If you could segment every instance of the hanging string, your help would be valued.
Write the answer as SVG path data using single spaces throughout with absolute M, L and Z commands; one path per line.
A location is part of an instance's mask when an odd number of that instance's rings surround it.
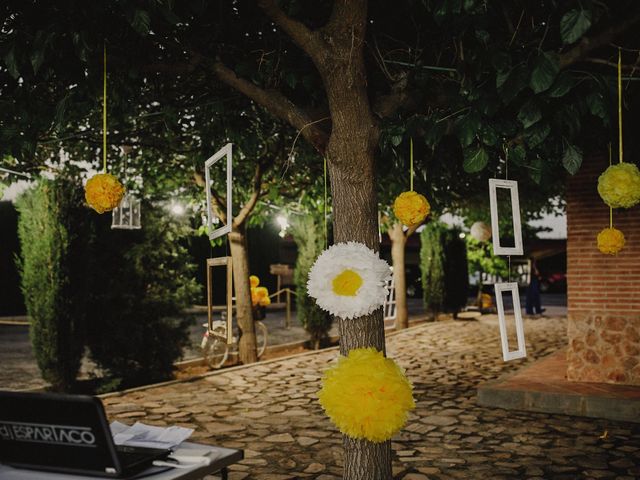
M 508 148 L 505 144 L 504 146 L 505 162 L 505 180 L 508 180 Z
M 412 191 L 414 190 L 413 183 L 414 172 L 413 161 L 413 141 L 411 136 L 410 139 L 410 190 Z
M 505 157 L 505 180 L 508 180 L 508 149 L 506 145 L 503 146 Z M 510 284 L 511 280 L 511 257 L 512 256 L 508 255 L 508 281 Z
M 622 49 L 618 48 L 618 66 L 617 70 L 618 104 L 618 115 L 619 137 L 619 162 L 622 163 L 623 161 L 623 145 L 622 122 L 622 71 L 621 50 Z
M 328 218 L 327 220 L 328 203 L 327 174 L 327 159 L 325 155 L 324 160 L 324 229 L 325 249 L 329 248 L 328 247 Z
M 107 105 L 107 54 L 106 43 L 105 41 L 103 51 L 103 169 L 105 174 L 107 171 Z
M 609 206 L 609 217 L 610 223 L 609 221 L 610 227 L 608 228 L 613 228 L 612 210 L 613 210 L 611 206 Z M 612 154 L 611 143 L 608 144 L 609 156 L 609 166 L 613 165 L 612 164 Z

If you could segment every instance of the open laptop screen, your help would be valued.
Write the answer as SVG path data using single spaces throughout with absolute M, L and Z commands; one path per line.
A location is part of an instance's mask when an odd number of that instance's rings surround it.
M 114 475 L 120 471 L 103 408 L 99 400 L 88 396 L 0 392 L 0 462 L 22 467 L 71 472 L 93 472 Z

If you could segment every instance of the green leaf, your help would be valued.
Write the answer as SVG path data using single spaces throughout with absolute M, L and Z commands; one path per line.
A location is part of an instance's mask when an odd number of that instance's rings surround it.
M 563 96 L 571 90 L 575 84 L 575 82 L 571 75 L 563 71 L 558 77 L 553 85 L 548 92 L 548 95 L 553 98 L 558 98 Z
M 475 173 L 479 172 L 485 168 L 488 162 L 488 154 L 483 147 L 479 147 L 476 149 L 469 149 L 465 150 L 464 157 L 463 168 L 465 172 L 470 173 Z
M 534 148 L 538 146 L 546 139 L 550 132 L 550 126 L 545 123 L 538 123 L 525 131 L 525 136 L 526 142 L 529 148 Z
M 396 147 L 402 143 L 403 137 L 402 135 L 395 135 L 391 136 L 391 141 L 392 145 Z
M 522 123 L 525 129 L 529 127 L 537 122 L 542 118 L 542 114 L 540 108 L 535 100 L 530 100 L 522 106 L 517 116 L 519 121 Z
M 527 85 L 528 76 L 526 68 L 524 65 L 519 65 L 510 70 L 506 78 L 502 81 L 502 74 L 498 74 L 496 78 L 496 84 L 503 102 L 506 104 L 510 103 Z M 500 80 L 502 83 L 499 86 Z
M 543 52 L 535 61 L 530 81 L 530 86 L 535 93 L 539 93 L 548 89 L 553 83 L 559 71 L 559 63 L 558 56 L 551 52 Z
M 19 78 L 20 76 L 19 70 L 17 64 L 15 56 L 15 51 L 13 47 L 4 55 L 4 61 L 7 68 L 11 76 L 15 79 Z
M 497 50 L 491 54 L 491 64 L 497 72 L 508 72 L 509 70 L 511 59 L 509 54 L 503 51 Z
M 519 144 L 509 149 L 508 154 L 509 152 L 509 159 L 515 163 L 516 165 L 520 166 L 524 165 L 526 158 L 526 149 L 521 145 Z
M 44 49 L 40 49 L 32 52 L 30 58 L 34 74 L 38 74 L 37 73 L 41 66 L 44 60 L 44 53 L 45 53 Z
M 484 122 L 481 127 L 479 137 L 483 144 L 488 146 L 492 146 L 492 147 L 496 145 L 498 141 L 498 135 L 494 127 L 489 124 Z
M 150 28 L 150 23 L 151 21 L 149 15 L 146 11 L 142 10 L 135 10 L 132 18 L 130 21 L 131 26 L 139 33 L 142 35 L 148 35 Z
M 534 158 L 529 167 L 529 176 L 536 184 L 540 184 L 542 176 L 542 162 L 540 158 Z
M 429 147 L 434 148 L 436 147 L 446 132 L 446 122 L 433 122 L 429 127 L 425 126 L 425 131 L 424 138 L 425 142 Z
M 458 137 L 463 148 L 469 146 L 475 138 L 480 128 L 481 124 L 479 116 L 476 112 L 472 111 L 457 122 L 457 131 Z
M 608 113 L 607 106 L 602 94 L 599 92 L 592 92 L 587 95 L 586 100 L 587 105 L 591 114 L 597 117 L 604 119 L 608 119 Z
M 570 105 L 564 105 L 558 108 L 554 116 L 554 132 L 558 133 L 563 132 L 565 136 L 572 138 L 576 136 L 580 133 L 581 125 L 581 116 L 578 110 L 574 106 L 569 104 Z
M 583 158 L 583 154 L 581 150 L 577 147 L 573 145 L 568 145 L 564 152 L 562 159 L 562 163 L 564 167 L 571 175 L 575 175 L 579 169 L 582 163 Z
M 590 27 L 592 18 L 590 10 L 580 9 L 581 10 L 572 9 L 563 16 L 560 22 L 560 34 L 564 44 L 570 44 L 576 42 Z

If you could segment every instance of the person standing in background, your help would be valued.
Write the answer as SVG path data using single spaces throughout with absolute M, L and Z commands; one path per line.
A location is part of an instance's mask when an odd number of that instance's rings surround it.
M 540 273 L 537 267 L 535 259 L 532 259 L 531 264 L 530 282 L 529 283 L 526 294 L 526 315 L 542 314 L 545 309 L 541 308 L 540 289 Z

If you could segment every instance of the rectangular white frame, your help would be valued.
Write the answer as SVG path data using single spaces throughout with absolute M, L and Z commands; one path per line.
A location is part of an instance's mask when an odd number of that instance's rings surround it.
M 523 255 L 523 248 L 519 202 L 518 185 L 517 181 L 497 179 L 489 179 L 489 187 L 490 205 L 492 229 L 493 249 L 495 255 Z M 505 188 L 510 190 L 511 198 L 513 225 L 514 242 L 514 247 L 504 247 L 500 244 L 497 199 L 496 188 Z
M 524 336 L 524 329 L 519 296 L 518 285 L 515 281 L 508 283 L 498 283 L 494 284 L 498 316 L 503 357 L 504 362 L 516 359 L 526 357 L 526 348 Z M 502 294 L 506 291 L 511 292 L 513 302 L 514 316 L 516 329 L 517 343 L 517 350 L 513 351 L 509 351 L 508 339 Z
M 205 171 L 207 214 L 207 226 L 209 234 L 209 238 L 212 240 L 230 232 L 233 220 L 232 211 L 232 144 L 228 143 L 212 156 L 205 162 Z M 211 182 L 209 169 L 223 157 L 226 157 L 226 165 L 227 169 L 226 182 L 226 224 L 216 229 L 213 228 L 212 215 Z
M 385 301 L 383 305 L 384 316 L 384 320 L 395 320 L 397 316 L 397 308 L 395 292 L 395 274 L 386 283 L 387 292 L 385 296 Z

